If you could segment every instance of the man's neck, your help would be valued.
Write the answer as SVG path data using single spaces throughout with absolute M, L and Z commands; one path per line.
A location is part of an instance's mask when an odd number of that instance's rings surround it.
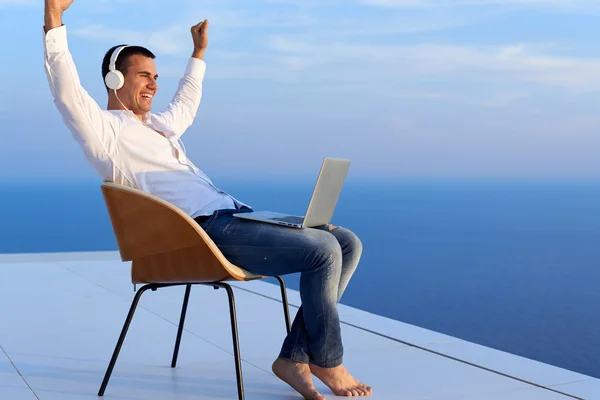
M 107 110 L 110 110 L 131 111 L 126 108 L 117 100 L 111 99 L 108 100 Z M 143 116 L 144 118 L 144 114 L 140 115 L 137 114 L 132 112 L 139 120 L 143 122 L 144 121 Z

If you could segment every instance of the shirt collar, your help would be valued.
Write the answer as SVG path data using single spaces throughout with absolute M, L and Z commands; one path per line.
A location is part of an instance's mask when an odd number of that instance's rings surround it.
M 133 112 L 129 110 L 106 110 L 116 115 L 121 115 L 124 113 L 129 115 L 129 116 L 137 119 L 137 118 Z M 143 115 L 142 120 L 143 123 L 147 123 L 151 122 L 151 114 L 152 113 L 148 112 Z

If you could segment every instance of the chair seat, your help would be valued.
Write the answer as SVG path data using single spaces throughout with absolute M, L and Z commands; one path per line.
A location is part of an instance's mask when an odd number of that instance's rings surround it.
M 203 258 L 203 249 L 196 246 L 186 248 L 132 260 L 131 281 L 136 284 L 145 283 L 154 283 L 207 282 L 241 280 L 247 281 L 265 278 L 264 276 L 254 274 L 230 263 L 227 270 L 222 265 L 215 257 Z

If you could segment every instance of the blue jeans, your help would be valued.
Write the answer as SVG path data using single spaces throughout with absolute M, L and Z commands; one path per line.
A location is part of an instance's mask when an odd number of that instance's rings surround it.
M 203 228 L 230 262 L 246 270 L 259 275 L 271 276 L 301 273 L 300 282 L 300 292 L 302 304 L 295 317 L 290 332 L 285 339 L 279 357 L 303 363 L 312 363 L 323 368 L 331 368 L 342 364 L 343 350 L 337 304 L 358 264 L 362 251 L 362 244 L 356 235 L 346 228 L 338 227 L 330 231 L 330 225 L 315 228 L 297 229 L 233 217 L 232 213 L 251 212 L 248 208 L 243 210 L 217 210 L 214 214 L 201 224 Z

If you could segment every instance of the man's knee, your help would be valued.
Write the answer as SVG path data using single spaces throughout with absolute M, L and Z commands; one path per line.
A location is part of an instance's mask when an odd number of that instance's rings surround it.
M 331 231 L 331 232 L 337 239 L 344 254 L 351 253 L 358 255 L 362 254 L 363 246 L 362 242 L 358 236 L 355 233 L 348 229 L 340 227 L 338 227 Z
M 335 237 L 323 231 L 316 231 L 314 236 L 311 241 L 311 251 L 313 258 L 311 264 L 312 268 L 326 265 L 330 265 L 334 268 L 337 266 L 341 266 L 342 256 L 342 250 L 339 243 Z
M 362 242 L 358 236 L 352 232 L 350 232 L 349 245 L 353 252 L 357 254 L 362 254 L 363 246 Z

